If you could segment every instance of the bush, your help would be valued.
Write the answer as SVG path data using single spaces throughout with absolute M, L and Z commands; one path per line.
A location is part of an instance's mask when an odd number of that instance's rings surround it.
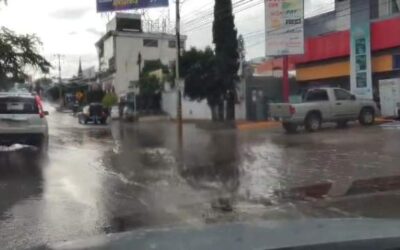
M 118 96 L 117 98 L 116 94 L 112 93 L 109 93 L 105 94 L 105 95 L 102 100 L 102 105 L 106 108 L 110 108 L 118 103 Z

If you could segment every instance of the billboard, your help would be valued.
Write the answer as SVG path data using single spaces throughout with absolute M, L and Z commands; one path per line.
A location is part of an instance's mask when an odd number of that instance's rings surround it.
M 265 0 L 266 16 L 266 56 L 275 56 L 299 54 L 304 54 L 304 0 Z
M 138 9 L 146 8 L 163 7 L 168 7 L 169 5 L 169 0 L 96 0 L 97 6 L 97 12 L 109 12 L 121 10 Z
M 351 73 L 350 82 L 351 92 L 359 98 L 368 99 L 373 99 L 372 77 L 371 42 L 371 38 L 369 8 L 366 9 L 364 5 L 364 0 L 352 0 L 350 4 L 352 12 L 351 19 L 351 54 L 350 58 L 351 66 Z

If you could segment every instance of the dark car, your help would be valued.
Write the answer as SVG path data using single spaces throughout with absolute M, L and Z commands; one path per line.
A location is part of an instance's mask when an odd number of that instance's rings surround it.
M 103 106 L 102 104 L 98 103 L 91 103 L 83 108 L 83 111 L 78 114 L 78 120 L 80 124 L 86 124 L 90 122 L 92 122 L 96 124 L 106 124 L 108 116 L 108 112 L 107 111 Z

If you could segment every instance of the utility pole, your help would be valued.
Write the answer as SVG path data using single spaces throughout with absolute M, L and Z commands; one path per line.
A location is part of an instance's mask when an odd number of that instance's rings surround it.
M 63 55 L 59 54 L 55 54 L 56 58 L 57 56 L 58 62 L 58 76 L 59 82 L 61 85 L 62 80 L 61 71 L 61 57 L 63 57 Z
M 137 95 L 139 91 L 139 84 L 141 80 L 141 74 L 142 56 L 140 51 L 138 54 L 137 62 L 138 68 L 139 80 L 136 84 L 135 82 L 134 91 L 134 115 L 136 119 L 137 113 Z
M 61 65 L 61 57 L 63 57 L 63 55 L 59 54 L 55 54 L 56 58 L 57 56 L 58 62 L 58 72 L 59 88 L 59 93 L 60 105 L 63 105 L 62 90 L 62 85 L 61 87 L 62 82 Z
M 180 57 L 181 44 L 180 33 L 180 0 L 176 0 L 176 47 L 177 51 L 176 60 L 176 83 L 178 91 L 177 110 L 177 122 L 180 129 L 182 126 L 182 92 L 180 80 L 180 69 L 179 71 Z
M 283 95 L 283 101 L 285 102 L 289 102 L 290 87 L 289 80 L 289 60 L 288 55 L 284 55 L 286 56 L 283 56 L 283 91 L 282 89 Z

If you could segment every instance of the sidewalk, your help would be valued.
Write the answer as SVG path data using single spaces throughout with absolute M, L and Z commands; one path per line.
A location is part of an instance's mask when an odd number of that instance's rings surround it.
M 279 128 L 281 125 L 281 123 L 276 121 L 270 121 L 254 122 L 244 121 L 240 121 L 236 123 L 236 125 L 237 129 L 243 131 L 247 130 L 264 129 Z
M 242 131 L 248 130 L 267 129 L 277 128 L 281 127 L 281 122 L 275 121 L 267 121 L 257 122 L 243 121 L 239 121 L 236 123 L 237 129 L 238 129 Z M 386 123 L 390 123 L 394 121 L 393 119 L 378 117 L 376 120 L 375 124 L 378 125 L 384 124 Z
M 380 125 L 386 123 L 390 123 L 396 120 L 392 119 L 380 117 L 377 117 L 375 123 L 376 121 L 376 124 Z

